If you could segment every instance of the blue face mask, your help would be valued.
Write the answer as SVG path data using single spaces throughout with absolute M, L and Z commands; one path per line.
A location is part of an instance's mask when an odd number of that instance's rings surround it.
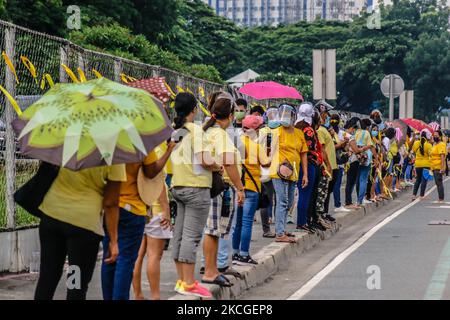
M 277 120 L 269 120 L 268 123 L 268 127 L 272 129 L 274 129 L 280 126 L 280 122 Z
M 331 118 L 330 116 L 326 116 L 328 117 L 326 118 L 324 126 L 327 128 L 331 127 L 330 126 L 330 122 Z
M 282 120 L 281 119 L 280 124 L 285 127 L 289 127 L 291 124 L 291 122 L 289 121 Z
M 377 137 L 378 135 L 378 131 L 371 131 L 371 133 L 373 137 Z

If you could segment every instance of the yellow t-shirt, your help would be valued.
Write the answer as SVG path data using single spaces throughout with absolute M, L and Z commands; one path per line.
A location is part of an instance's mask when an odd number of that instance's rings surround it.
M 200 153 L 209 151 L 204 132 L 200 126 L 191 122 L 185 124 L 184 127 L 189 131 L 174 149 L 171 155 L 171 159 L 173 174 L 171 185 L 173 187 L 186 187 L 211 188 L 212 184 L 212 173 L 201 166 L 200 162 L 195 155 Z
M 125 165 L 114 165 L 112 166 L 98 167 L 77 171 L 61 168 L 56 179 L 47 193 L 39 209 L 48 216 L 58 220 L 95 233 L 102 236 L 104 235 L 103 224 L 103 205 L 104 189 L 108 181 L 106 180 L 120 182 L 126 181 L 126 172 Z
M 325 146 L 324 149 L 327 155 L 331 165 L 331 169 L 333 170 L 338 168 L 337 163 L 335 146 L 331 135 L 325 127 L 321 126 L 320 127 L 317 131 L 318 138 L 320 143 Z
M 278 173 L 278 168 L 280 164 L 287 160 L 294 167 L 294 173 L 289 180 L 293 181 L 297 181 L 301 162 L 300 154 L 308 152 L 308 148 L 303 133 L 300 129 L 295 128 L 289 133 L 285 127 L 280 127 L 274 130 L 273 129 L 272 148 L 273 155 L 270 170 L 270 177 L 273 179 L 279 179 Z
M 432 146 L 429 142 L 425 142 L 424 147 L 424 154 L 421 153 L 420 148 L 420 139 L 419 141 L 415 141 L 413 145 L 412 150 L 415 154 L 416 158 L 415 163 L 415 167 L 418 168 L 430 168 L 431 164 L 430 159 L 430 155 L 432 147 Z
M 240 153 L 235 146 L 232 140 L 228 134 L 225 130 L 217 126 L 213 126 L 206 131 L 206 140 L 211 154 L 215 159 L 216 163 L 223 164 L 223 153 L 233 153 L 235 156 L 235 160 L 238 166 L 238 171 L 241 176 L 242 172 L 241 163 L 242 163 Z M 232 184 L 229 177 L 225 171 L 223 175 L 224 181 L 229 184 Z
M 139 195 L 137 184 L 137 178 L 139 170 L 143 165 L 150 165 L 158 160 L 155 150 L 152 150 L 143 161 L 143 164 L 139 163 L 129 164 L 126 165 L 126 170 L 127 178 L 126 182 L 122 183 L 119 204 L 120 207 L 134 214 L 139 215 L 147 215 L 147 206 L 141 199 Z
M 269 164 L 269 160 L 263 146 L 254 141 L 249 137 L 245 135 L 241 137 L 242 142 L 245 147 L 245 153 L 246 157 L 244 163 L 246 167 L 256 182 L 257 188 L 248 173 L 244 170 L 245 183 L 244 188 L 247 190 L 256 192 L 261 191 L 261 165 Z
M 441 168 L 441 155 L 446 155 L 446 145 L 444 142 L 440 142 L 432 146 L 430 159 L 431 161 L 431 170 L 440 170 Z
M 395 140 L 390 144 L 390 148 L 389 150 L 390 154 L 394 157 L 397 156 L 398 152 L 398 145 L 396 141 Z
M 159 201 L 157 199 L 152 205 L 151 207 L 152 213 L 153 216 L 162 214 L 162 209 Z M 159 146 L 156 148 L 155 149 L 158 159 L 159 159 L 163 156 L 167 149 L 167 143 L 164 142 Z M 168 166 L 166 164 L 164 171 L 165 174 L 168 174 L 167 170 L 168 168 Z M 166 185 L 165 192 L 166 190 L 166 194 L 168 197 L 167 191 L 167 187 Z M 169 160 L 167 163 L 168 163 L 171 161 Z

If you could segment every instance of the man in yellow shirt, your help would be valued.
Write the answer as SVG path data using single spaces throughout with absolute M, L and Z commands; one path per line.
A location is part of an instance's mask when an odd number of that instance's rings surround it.
M 443 133 L 439 130 L 434 132 L 433 136 L 434 144 L 431 150 L 431 155 L 430 159 L 431 165 L 431 169 L 433 172 L 434 178 L 438 193 L 438 198 L 439 196 L 438 202 L 444 202 L 444 196 L 443 175 L 446 169 L 446 145 L 443 141 Z
M 307 156 L 308 148 L 302 131 L 294 127 L 296 116 L 296 111 L 294 107 L 283 103 L 279 108 L 280 120 L 281 126 L 273 131 L 271 157 L 270 176 L 272 180 L 276 195 L 275 215 L 276 217 L 276 242 L 282 242 L 295 243 L 296 241 L 293 235 L 285 233 L 285 226 L 288 212 L 292 206 L 294 200 L 295 190 L 299 174 L 300 166 L 302 166 L 303 172 L 307 172 Z M 306 187 L 308 183 L 308 176 L 305 174 L 302 179 L 302 187 Z
M 155 151 L 153 150 L 149 153 L 142 163 L 126 164 L 126 171 L 127 181 L 122 183 L 119 202 L 120 210 L 118 233 L 119 256 L 116 262 L 111 264 L 103 263 L 101 275 L 103 298 L 106 300 L 129 300 L 129 294 L 132 281 L 134 267 L 138 254 L 145 228 L 147 211 L 147 206 L 140 198 L 137 185 L 137 178 L 139 170 L 142 168 L 146 177 L 150 179 L 155 178 L 164 168 L 175 145 L 172 141 L 163 155 L 159 160 Z M 103 248 L 108 248 L 110 239 L 106 235 L 103 241 Z M 106 249 L 104 254 L 107 254 Z

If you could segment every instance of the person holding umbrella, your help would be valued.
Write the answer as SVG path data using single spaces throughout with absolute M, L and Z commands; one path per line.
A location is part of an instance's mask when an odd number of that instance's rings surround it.
M 103 247 L 105 265 L 114 266 L 117 262 L 121 248 L 121 236 L 118 230 L 120 197 L 122 182 L 126 182 L 126 170 L 124 164 L 140 162 L 153 148 L 169 138 L 172 131 L 169 121 L 160 102 L 145 91 L 120 85 L 105 78 L 74 84 L 57 84 L 46 93 L 42 98 L 25 110 L 13 123 L 14 130 L 18 136 L 22 154 L 60 167 L 59 171 L 45 195 L 39 207 L 42 216 L 39 229 L 41 248 L 41 272 L 35 294 L 35 299 L 52 299 L 57 285 L 62 274 L 67 255 L 71 266 L 78 266 L 81 288 L 68 288 L 67 299 L 85 299 L 97 258 L 99 243 L 106 234 L 108 240 Z

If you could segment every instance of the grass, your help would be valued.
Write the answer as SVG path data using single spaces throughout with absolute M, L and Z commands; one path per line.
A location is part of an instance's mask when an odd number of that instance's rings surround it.
M 30 179 L 36 171 L 38 166 L 35 161 L 23 160 L 17 160 L 16 165 L 16 188 L 18 188 Z M 0 230 L 6 229 L 6 174 L 4 165 L 0 163 Z M 16 228 L 26 227 L 31 226 L 37 225 L 39 220 L 21 208 L 20 206 L 16 205 Z

